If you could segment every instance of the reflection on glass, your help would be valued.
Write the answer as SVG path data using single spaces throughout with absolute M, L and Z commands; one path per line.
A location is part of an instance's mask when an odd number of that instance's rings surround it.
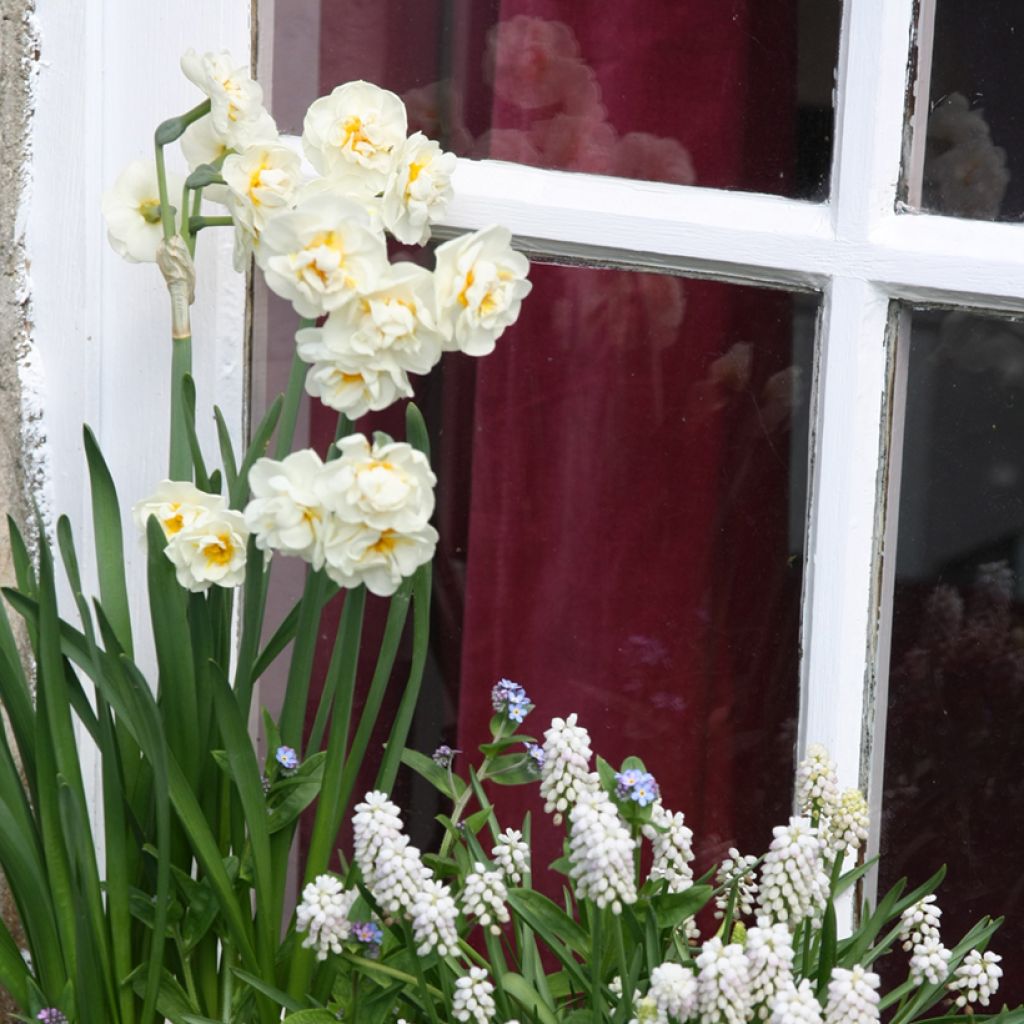
M 915 313 L 913 317 L 900 506 L 883 810 L 881 886 L 887 887 L 904 874 L 916 885 L 944 863 L 950 868 L 942 899 L 944 940 L 951 944 L 983 915 L 1007 916 L 991 947 L 1004 957 L 1004 986 L 997 1001 L 1013 1004 L 1024 999 L 1024 697 L 1024 388 L 1024 324 L 957 313 Z
M 304 32 L 296 31 L 294 4 L 279 5 L 280 40 L 275 42 L 273 109 L 283 130 L 301 131 L 301 112 L 315 96 L 351 79 L 369 79 L 400 94 L 410 110 L 410 131 L 420 130 L 462 156 L 507 160 L 536 166 L 677 183 L 752 190 L 805 198 L 824 198 L 827 192 L 832 126 L 833 75 L 838 44 L 839 0 L 740 0 L 714 5 L 701 0 L 629 0 L 600 8 L 565 0 L 395 0 L 389 3 L 336 0 L 320 5 L 300 3 Z M 317 92 L 310 83 L 311 67 L 319 68 Z
M 487 737 L 491 688 L 503 676 L 523 684 L 537 706 L 526 727 L 536 736 L 552 718 L 575 711 L 592 733 L 595 750 L 614 763 L 639 752 L 657 777 L 668 804 L 687 813 L 702 864 L 736 844 L 745 852 L 766 848 L 773 826 L 789 817 L 798 689 L 798 644 L 807 453 L 807 399 L 817 301 L 808 297 L 655 274 L 533 265 L 534 292 L 494 353 L 481 361 L 451 353 L 417 391 L 431 424 L 439 482 L 432 660 L 413 743 L 428 754 L 440 743 L 471 752 Z M 543 812 L 535 787 L 494 793 L 509 824 Z M 406 791 L 415 828 L 428 828 L 438 808 L 430 792 Z M 359 427 L 401 433 L 401 409 L 365 418 Z M 330 411 L 313 411 L 314 442 L 324 446 L 335 431 Z M 537 864 L 556 859 L 553 830 L 536 857 Z
M 1017 178 L 1024 159 L 1024 121 L 1015 87 L 1024 43 L 1024 7 L 1016 0 L 998 0 L 980 5 L 963 3 L 958 0 L 936 0 L 929 108 L 921 203 L 924 209 L 948 215 L 987 220 L 1016 220 L 1024 216 L 1024 183 Z

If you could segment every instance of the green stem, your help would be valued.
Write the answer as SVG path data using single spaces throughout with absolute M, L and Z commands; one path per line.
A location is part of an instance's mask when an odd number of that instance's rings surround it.
M 606 1014 L 601 979 L 601 964 L 603 956 L 602 939 L 602 923 L 603 911 L 594 904 L 590 904 L 588 917 L 591 923 L 591 956 L 590 960 L 591 982 L 591 990 L 590 995 L 594 1021 L 598 1022 L 606 1020 Z
M 234 974 L 232 968 L 235 958 L 234 948 L 228 940 L 224 940 L 222 963 L 221 1016 L 223 1024 L 230 1024 L 232 1017 L 233 986 Z
M 415 952 L 416 945 L 410 924 L 403 921 L 402 928 L 405 938 L 406 948 L 413 953 L 412 958 L 416 974 L 417 984 L 432 1024 L 440 1024 L 433 1001 L 430 995 L 422 965 L 422 958 Z
M 292 362 L 284 398 L 284 403 L 278 428 L 275 449 L 275 459 L 282 459 L 290 452 L 299 410 L 307 368 L 306 364 L 300 359 L 296 348 Z M 314 325 L 314 320 L 303 318 L 300 322 L 300 329 Z
M 195 984 L 189 956 L 185 952 L 180 929 L 175 927 L 173 931 L 173 935 L 181 963 L 187 993 L 196 1011 L 201 1013 L 202 1007 Z
M 169 477 L 173 480 L 191 481 L 192 477 L 192 461 L 186 425 L 187 412 L 184 401 L 183 384 L 185 376 L 191 374 L 192 364 L 192 352 L 191 337 L 172 339 L 171 406 L 169 466 Z
M 158 142 L 155 148 L 155 154 L 161 222 L 165 241 L 169 239 L 174 235 L 174 213 L 170 205 L 163 149 L 163 145 Z
M 503 1019 L 507 1021 L 512 1019 L 513 1015 L 501 980 L 508 971 L 508 967 L 498 937 L 492 934 L 489 927 L 484 927 L 484 933 L 486 946 L 491 963 L 492 973 L 495 984 L 495 994 L 498 1008 Z
M 192 235 L 196 234 L 201 230 L 208 227 L 216 227 L 231 226 L 235 223 L 230 216 L 212 216 L 192 215 L 187 218 L 187 229 Z M 183 234 L 187 239 L 187 235 L 183 229 Z

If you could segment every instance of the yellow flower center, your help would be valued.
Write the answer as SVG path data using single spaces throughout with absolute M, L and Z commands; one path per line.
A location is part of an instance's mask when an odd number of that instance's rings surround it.
M 254 191 L 262 185 L 262 172 L 268 168 L 268 164 L 266 158 L 264 157 L 250 175 L 247 193 L 254 205 L 260 205 L 260 201 Z
M 369 547 L 369 551 L 379 554 L 386 555 L 390 554 L 394 549 L 397 543 L 397 536 L 395 530 L 385 530 L 380 536 L 377 542 Z
M 457 300 L 464 308 L 469 306 L 469 301 L 467 293 L 474 283 L 475 278 L 472 268 L 466 274 L 463 288 L 457 297 Z
M 234 553 L 234 546 L 228 533 L 218 535 L 217 541 L 208 544 L 203 547 L 202 552 L 208 563 L 223 566 L 229 563 Z
M 364 130 L 362 120 L 357 116 L 353 116 L 344 123 L 344 137 L 342 141 L 341 147 L 344 148 L 348 147 L 354 149 L 357 145 L 370 144 L 370 140 Z
M 138 208 L 140 214 L 147 223 L 159 223 L 161 219 L 159 198 L 151 198 L 142 201 Z
M 182 514 L 176 511 L 180 508 L 180 503 L 173 503 L 170 507 L 172 511 L 178 513 L 162 520 L 163 527 L 168 534 L 173 535 L 179 532 L 183 527 L 184 523 Z

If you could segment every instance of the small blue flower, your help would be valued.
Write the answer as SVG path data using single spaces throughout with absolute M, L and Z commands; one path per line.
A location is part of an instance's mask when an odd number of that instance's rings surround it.
M 621 799 L 632 798 L 632 792 L 642 775 L 640 771 L 636 769 L 628 769 L 615 774 L 616 784 L 616 793 Z
M 506 679 L 502 679 L 492 688 L 492 705 L 495 712 L 504 713 L 514 722 L 521 723 L 533 707 L 523 687 L 519 684 Z
M 542 771 L 545 763 L 546 757 L 543 747 L 538 744 L 532 743 L 526 743 L 525 746 L 530 759 L 528 766 L 539 775 Z
M 454 749 L 447 745 L 442 744 L 434 752 L 431 756 L 435 764 L 442 768 L 448 768 L 453 762 L 455 755 L 461 753 L 461 750 Z
M 296 770 L 299 765 L 299 759 L 297 753 L 293 748 L 286 746 L 281 746 L 276 749 L 275 758 L 278 764 L 286 771 L 290 772 Z
M 374 945 L 379 946 L 383 937 L 381 928 L 375 923 L 371 921 L 365 922 L 355 922 L 352 927 L 352 936 L 358 941 L 367 945 Z
M 630 796 L 640 807 L 645 807 L 658 798 L 659 794 L 659 788 L 653 776 L 649 773 L 644 773 L 633 787 Z

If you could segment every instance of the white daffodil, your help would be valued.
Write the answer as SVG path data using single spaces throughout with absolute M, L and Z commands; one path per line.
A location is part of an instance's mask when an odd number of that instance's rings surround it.
M 148 520 L 151 516 L 156 516 L 167 538 L 171 538 L 184 529 L 190 528 L 199 520 L 210 514 L 217 514 L 227 509 L 227 501 L 223 496 L 202 492 L 192 482 L 164 480 L 158 486 L 153 495 L 135 504 L 133 508 L 133 518 L 140 530 L 145 531 Z
M 192 592 L 203 592 L 213 585 L 229 588 L 242 584 L 245 573 L 246 549 L 249 533 L 242 513 L 225 509 L 211 512 L 175 533 L 169 540 L 164 553 L 175 566 L 178 583 Z
M 407 124 L 406 110 L 399 97 L 392 92 L 363 81 L 353 81 L 335 88 L 330 95 L 317 100 L 308 108 L 303 127 L 303 146 L 308 160 L 321 175 L 369 182 L 378 190 L 384 185 L 398 151 L 406 138 Z
M 230 142 L 226 136 L 218 131 L 211 116 L 205 116 L 190 124 L 180 139 L 182 152 L 191 171 L 204 164 L 213 164 L 236 150 L 240 151 L 252 146 L 263 144 L 276 144 L 279 138 L 275 122 L 268 112 L 263 110 L 261 115 L 255 122 L 246 122 L 233 130 L 234 139 Z M 225 185 L 208 185 L 202 195 L 214 202 L 226 205 L 228 192 Z
M 425 525 L 433 513 L 436 478 L 425 455 L 405 442 L 370 443 L 363 434 L 352 434 L 336 443 L 342 457 L 327 465 L 318 479 L 318 490 L 324 503 L 341 521 L 363 524 L 375 531 L 413 532 Z
M 472 356 L 486 355 L 494 350 L 496 339 L 518 318 L 521 302 L 533 287 L 526 277 L 530 265 L 525 257 L 510 248 L 510 232 L 502 227 L 493 227 L 449 241 L 438 248 L 436 254 L 435 281 L 439 326 L 446 339 L 445 349 L 460 350 Z
M 238 154 L 229 155 L 224 161 L 222 173 L 228 189 L 227 202 L 236 228 L 236 269 L 242 270 L 249 253 L 259 242 L 260 236 L 272 217 L 289 207 L 294 200 L 300 183 L 301 160 L 297 154 L 286 146 L 272 144 L 252 146 Z M 240 266 L 238 254 L 244 254 Z
M 215 128 L 234 147 L 265 114 L 261 87 L 250 77 L 247 65 L 238 65 L 227 50 L 219 53 L 208 52 L 200 56 L 191 48 L 181 58 L 180 64 L 183 72 L 211 101 L 211 115 Z
M 438 538 L 437 532 L 429 524 L 407 534 L 391 530 L 378 531 L 360 523 L 347 523 L 334 519 L 328 531 L 325 544 L 326 574 L 341 587 L 351 588 L 364 583 L 370 592 L 378 596 L 389 596 L 397 590 L 404 578 L 412 575 L 419 566 L 429 561 L 433 556 Z
M 457 163 L 454 154 L 443 152 L 438 143 L 417 132 L 408 138 L 399 151 L 384 190 L 382 213 L 385 226 L 397 240 L 407 244 L 423 244 L 430 238 L 430 224 L 440 220 L 452 197 L 451 177 Z
M 362 357 L 353 356 L 313 361 L 305 380 L 305 390 L 312 397 L 316 398 L 328 407 L 343 413 L 354 420 L 370 411 L 379 411 L 388 407 L 400 398 L 414 396 L 412 387 L 404 371 L 381 370 L 368 366 Z
M 316 482 L 323 469 L 323 462 L 313 450 L 306 449 L 290 454 L 282 462 L 266 458 L 258 459 L 250 471 L 249 478 L 252 498 L 244 511 L 246 525 L 256 537 L 256 544 L 262 550 L 276 550 L 303 558 L 319 570 L 323 564 L 322 539 L 327 513 L 316 492 Z
M 163 236 L 161 223 L 159 190 L 155 164 L 147 161 L 132 161 L 122 172 L 111 189 L 104 193 L 102 200 L 102 212 L 107 226 L 109 243 L 119 255 L 130 262 L 153 262 Z M 168 193 L 173 204 L 181 194 L 183 181 L 179 175 L 167 172 Z
M 442 339 L 435 324 L 433 279 L 430 272 L 412 263 L 400 263 L 390 267 L 379 277 L 375 287 L 330 314 L 323 326 L 302 329 L 296 334 L 299 356 L 308 362 L 357 359 L 378 371 L 426 374 L 439 361 L 442 351 Z
M 300 316 L 317 317 L 335 310 L 361 293 L 372 289 L 388 265 L 384 237 L 375 231 L 368 215 L 357 203 L 326 193 L 302 202 L 293 210 L 282 213 L 268 222 L 260 240 L 258 258 L 270 290 L 291 301 Z
M 357 204 L 367 216 L 370 228 L 374 233 L 383 235 L 384 227 L 382 216 L 382 197 L 379 191 L 362 183 L 341 178 L 327 177 L 315 177 L 303 184 L 297 197 L 296 205 L 301 206 L 311 199 L 321 196 L 328 195 L 346 200 Z

